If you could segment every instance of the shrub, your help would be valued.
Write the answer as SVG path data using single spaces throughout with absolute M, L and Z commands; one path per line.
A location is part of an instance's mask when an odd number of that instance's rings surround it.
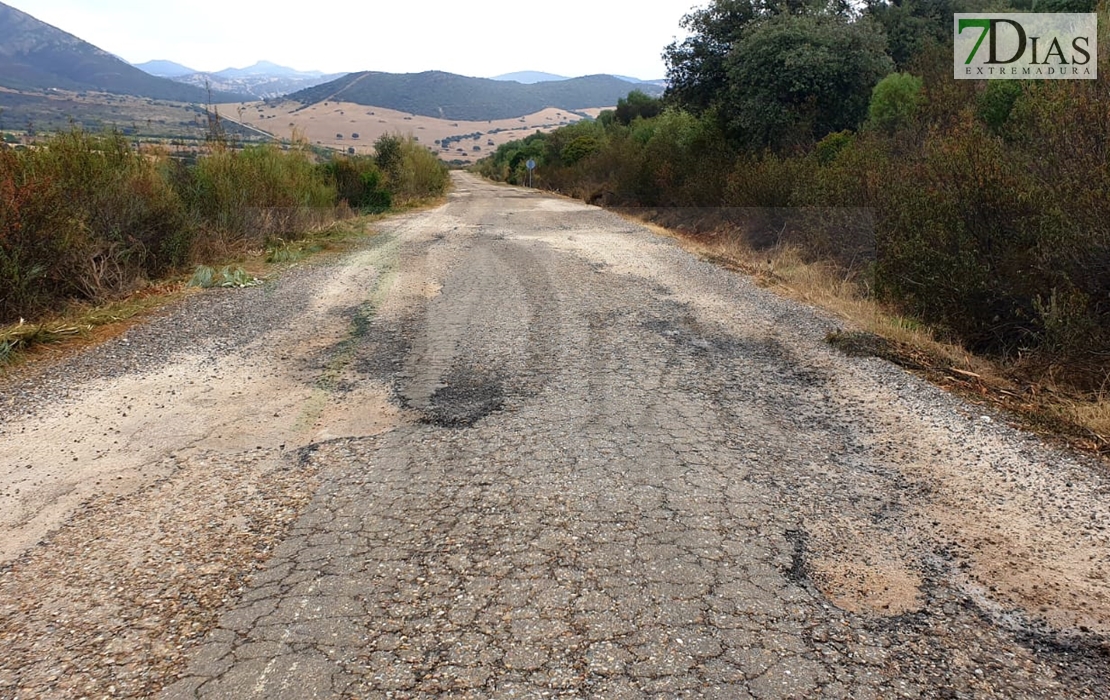
M 392 195 L 385 186 L 385 179 L 374 159 L 342 157 L 337 156 L 322 166 L 323 171 L 335 186 L 339 200 L 354 209 L 372 212 L 384 211 L 392 205 Z
M 128 292 L 145 276 L 161 274 L 184 258 L 181 250 L 188 242 L 188 225 L 181 200 L 163 175 L 164 161 L 139 155 L 121 135 L 95 136 L 76 130 L 52 138 L 39 148 L 5 155 L 3 179 L 6 204 L 3 218 L 6 276 L 12 297 L 24 300 L 12 305 L 30 309 L 49 308 L 62 298 L 102 299 Z M 40 287 L 36 292 L 26 288 L 29 283 Z
M 402 140 L 400 136 L 392 134 L 384 134 L 375 141 L 374 147 L 376 163 L 389 180 L 397 179 L 402 158 L 401 149 Z
M 853 140 L 853 134 L 849 131 L 840 131 L 829 134 L 816 144 L 815 149 L 815 155 L 819 164 L 826 166 L 831 164 L 843 150 L 852 144 Z
M 923 85 L 922 79 L 908 73 L 892 73 L 881 80 L 873 89 L 868 113 L 870 125 L 885 133 L 890 134 L 908 125 L 914 118 L 919 107 L 924 100 Z
M 405 201 L 440 195 L 445 192 L 449 183 L 448 169 L 434 154 L 411 137 L 398 139 L 397 160 L 393 167 L 392 176 L 388 182 L 390 191 L 401 201 Z
M 1019 80 L 991 80 L 977 99 L 977 115 L 992 132 L 1000 134 L 1009 119 L 1017 100 L 1023 91 Z
M 619 98 L 617 106 L 613 113 L 613 118 L 617 123 L 625 125 L 631 124 L 637 118 L 649 119 L 656 116 L 662 112 L 663 104 L 661 100 L 651 97 L 640 90 L 632 90 L 626 98 Z
M 199 159 L 193 171 L 186 198 L 190 207 L 203 227 L 222 238 L 224 243 L 234 246 L 262 247 L 271 237 L 294 237 L 333 217 L 336 200 L 335 186 L 316 167 L 307 153 L 299 150 L 284 152 L 272 145 L 249 146 L 240 152 L 219 149 Z
M 21 316 L 30 316 L 53 306 L 57 296 L 71 292 L 70 272 L 57 264 L 66 256 L 65 220 L 61 210 L 58 190 L 47 173 L 33 173 L 26 166 L 24 153 L 0 149 L 0 324 L 13 322 Z

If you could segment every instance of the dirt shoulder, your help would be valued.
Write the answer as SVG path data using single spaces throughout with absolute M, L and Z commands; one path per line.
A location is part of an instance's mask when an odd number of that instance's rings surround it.
M 384 388 L 365 383 L 349 391 L 341 388 L 346 365 L 341 346 L 359 329 L 359 318 L 373 312 L 374 293 L 392 282 L 388 274 L 395 250 L 392 226 L 403 226 L 408 215 L 375 225 L 383 231 L 361 243 L 356 251 L 301 264 L 265 285 L 247 289 L 211 290 L 184 299 L 110 341 L 51 362 L 36 362 L 10 374 L 0 385 L 0 639 L 9 655 L 0 666 L 0 696 L 77 696 L 112 686 L 122 695 L 148 696 L 182 657 L 189 640 L 212 625 L 212 616 L 281 538 L 316 487 L 309 445 L 348 435 L 371 435 L 395 425 L 399 411 L 388 404 Z

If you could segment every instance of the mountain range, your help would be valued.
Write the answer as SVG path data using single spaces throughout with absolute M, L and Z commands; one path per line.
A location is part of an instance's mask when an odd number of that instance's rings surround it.
M 255 99 L 272 99 L 342 77 L 343 73 L 327 74 L 318 71 L 300 71 L 267 61 L 261 61 L 244 68 L 229 68 L 215 72 L 200 72 L 175 62 L 156 60 L 135 66 L 154 75 L 158 75 L 182 83 L 213 90 L 250 96 Z
M 174 101 L 201 103 L 208 101 L 209 95 L 204 89 L 149 74 L 99 48 L 10 6 L 0 3 L 0 87 L 18 90 L 47 90 L 96 91 Z M 238 93 L 215 93 L 211 97 L 218 102 L 239 98 Z
M 532 84 L 540 82 L 560 81 L 569 79 L 568 77 L 539 71 L 520 71 L 496 76 L 492 78 L 494 80 L 518 82 L 524 84 Z
M 528 84 L 506 80 L 467 77 L 439 71 L 429 71 L 415 74 L 397 74 L 377 72 L 352 73 L 335 80 L 291 94 L 287 98 L 307 105 L 327 101 L 346 102 L 369 106 L 377 106 L 429 117 L 474 121 L 506 119 L 537 112 L 548 107 L 572 110 L 615 105 L 617 100 L 638 89 L 653 95 L 660 95 L 664 88 L 652 83 L 633 83 L 607 74 Z
M 89 99 L 112 107 L 99 112 L 114 123 L 142 120 L 154 124 L 170 124 L 176 117 L 129 114 L 116 96 L 132 96 L 152 101 L 190 105 L 268 101 L 283 97 L 305 106 L 328 101 L 345 102 L 435 118 L 476 122 L 518 118 L 550 108 L 573 111 L 614 105 L 635 88 L 657 96 L 665 89 L 658 81 L 645 82 L 608 75 L 594 75 L 568 79 L 555 74 L 532 71 L 504 74 L 496 79 L 468 77 L 440 71 L 404 74 L 368 71 L 346 74 L 325 74 L 318 71 L 299 71 L 264 60 L 250 66 L 207 73 L 169 60 L 148 61 L 137 67 L 75 36 L 0 2 L 0 89 L 0 108 L 11 123 L 56 122 L 63 117 L 51 112 L 51 104 L 65 101 L 66 118 L 86 124 Z M 185 128 L 189 118 L 176 120 Z

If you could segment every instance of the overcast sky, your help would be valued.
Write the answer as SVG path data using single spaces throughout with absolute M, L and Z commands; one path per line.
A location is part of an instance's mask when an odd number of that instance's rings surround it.
M 483 77 L 521 70 L 538 70 L 570 76 L 594 73 L 622 74 L 645 79 L 663 78 L 662 49 L 677 36 L 683 36 L 678 20 L 694 6 L 706 4 L 707 0 L 662 0 L 613 2 L 606 0 L 475 0 L 471 2 L 416 0 L 350 2 L 341 0 L 307 0 L 288 10 L 278 2 L 247 2 L 236 0 L 8 0 L 4 2 L 134 63 L 166 58 L 205 72 L 245 66 L 264 59 L 302 70 L 416 72 L 432 69 Z

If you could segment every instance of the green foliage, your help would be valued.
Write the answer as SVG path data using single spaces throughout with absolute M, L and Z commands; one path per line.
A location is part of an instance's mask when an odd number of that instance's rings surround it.
M 883 78 L 873 89 L 869 109 L 869 124 L 885 133 L 890 134 L 910 124 L 914 118 L 919 107 L 924 100 L 923 81 L 919 78 L 908 73 L 893 73 Z
M 13 321 L 22 315 L 30 316 L 49 306 L 58 290 L 70 291 L 68 268 L 55 264 L 65 256 L 66 221 L 61 206 L 61 192 L 55 185 L 52 173 L 31 171 L 25 167 L 20 152 L 0 150 L 0 320 Z
M 394 138 L 390 177 L 385 176 L 374 159 L 337 157 L 320 166 L 311 152 L 300 150 L 284 151 L 274 146 L 252 146 L 237 152 L 217 144 L 191 166 L 164 156 L 139 153 L 120 135 L 95 136 L 75 129 L 42 142 L 34 149 L 0 149 L 0 325 L 55 310 L 72 300 L 104 301 L 127 294 L 146 281 L 181 269 L 190 264 L 223 258 L 232 253 L 270 248 L 273 259 L 294 254 L 287 244 L 337 217 L 337 204 L 379 212 L 396 200 L 406 201 L 443 193 L 449 181 L 446 166 L 413 139 Z M 207 275 L 202 268 L 193 276 L 199 285 L 245 286 L 254 282 L 235 269 Z
M 663 104 L 661 100 L 650 96 L 639 90 L 634 90 L 626 96 L 619 99 L 613 117 L 616 123 L 628 125 L 638 118 L 650 119 L 662 112 Z
M 740 50 L 747 36 L 765 22 L 781 20 L 784 16 L 825 16 L 829 18 L 846 19 L 850 13 L 846 3 L 826 0 L 713 0 L 707 7 L 695 9 L 681 20 L 681 26 L 690 34 L 683 41 L 670 44 L 664 51 L 669 86 L 665 97 L 672 103 L 699 114 L 715 108 L 731 109 L 727 95 L 735 85 L 734 71 L 736 62 L 735 53 Z
M 395 134 L 384 134 L 376 140 L 374 145 L 375 157 L 378 168 L 391 180 L 395 180 L 399 175 L 402 158 L 401 148 L 402 138 Z
M 522 140 L 509 142 L 498 147 L 494 154 L 477 165 L 479 172 L 487 177 L 520 185 L 528 180 L 526 164 L 530 158 L 537 163 L 537 172 L 542 173 L 546 171 L 548 162 L 553 156 L 560 152 L 559 139 L 574 138 L 583 134 L 577 124 L 556 131 L 557 136 L 538 132 Z
M 58 295 L 92 299 L 128 292 L 143 276 L 158 274 L 173 264 L 181 239 L 178 232 L 187 225 L 186 211 L 178 195 L 162 176 L 159 164 L 133 151 L 125 139 L 117 135 L 98 137 L 75 131 L 55 137 L 46 148 L 0 153 L 0 252 L 0 318 L 35 313 L 51 306 Z
M 284 152 L 272 145 L 249 146 L 241 151 L 219 148 L 198 160 L 187 181 L 186 198 L 188 205 L 202 222 L 202 226 L 232 245 L 260 248 L 271 238 L 301 233 L 328 220 L 333 216 L 337 196 L 335 187 L 318 169 L 308 153 L 301 151 Z
M 987 82 L 986 87 L 980 95 L 977 102 L 977 115 L 990 130 L 996 134 L 1001 134 L 1014 108 L 1015 104 L 1022 93 L 1022 87 L 1020 82 L 1015 80 L 993 80 Z
M 820 164 L 825 166 L 829 165 L 835 161 L 842 151 L 853 143 L 854 138 L 852 133 L 848 131 L 841 131 L 829 134 L 816 144 L 814 151 L 815 156 Z
M 361 211 L 372 213 L 384 211 L 392 207 L 392 193 L 386 188 L 385 177 L 374 159 L 363 157 L 349 157 L 337 156 L 322 166 L 328 179 L 335 184 L 338 198 L 352 208 Z
M 889 53 L 899 71 L 907 69 L 916 58 L 931 48 L 948 45 L 951 41 L 953 13 L 980 10 L 984 8 L 964 7 L 965 3 L 954 0 L 866 0 L 866 14 L 881 26 L 887 39 Z
M 768 13 L 763 3 L 747 0 L 713 0 L 707 7 L 694 10 L 682 19 L 681 26 L 690 34 L 684 41 L 671 43 L 664 51 L 669 86 L 666 97 L 672 102 L 697 113 L 705 111 L 718 103 L 728 86 L 728 80 L 725 62 L 728 55 L 747 27 Z
M 218 287 L 231 288 L 245 288 L 260 285 L 262 281 L 252 276 L 239 267 L 233 269 L 227 265 L 217 272 L 209 266 L 199 265 L 189 282 L 189 286 L 204 288 Z
M 409 201 L 431 196 L 439 195 L 445 192 L 449 183 L 449 174 L 446 165 L 431 152 L 412 137 L 408 136 L 399 140 L 398 150 L 399 160 L 390 163 L 388 185 L 391 192 L 401 201 Z
M 872 87 L 892 69 L 892 63 L 885 53 L 885 39 L 873 24 L 864 20 L 848 21 L 839 16 L 826 14 L 780 14 L 754 24 L 746 30 L 726 58 L 725 69 L 729 80 L 723 103 L 729 114 L 728 124 L 732 137 L 744 147 L 755 150 L 769 147 L 776 150 L 811 145 L 829 133 L 858 127 L 865 117 Z
M 601 146 L 601 141 L 595 137 L 589 136 L 582 136 L 576 138 L 564 147 L 560 152 L 560 157 L 563 163 L 567 165 L 572 165 L 585 158 L 599 151 Z

